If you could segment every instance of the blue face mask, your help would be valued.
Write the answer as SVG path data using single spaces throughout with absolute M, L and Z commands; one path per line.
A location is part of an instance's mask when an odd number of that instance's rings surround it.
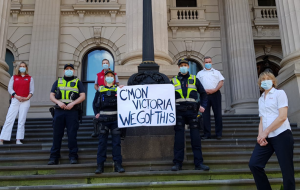
M 107 70 L 109 68 L 108 64 L 103 64 L 103 69 Z
M 180 71 L 182 74 L 186 74 L 188 72 L 188 68 L 184 66 L 182 67 L 180 67 Z
M 266 90 L 268 90 L 272 88 L 273 84 L 272 80 L 266 80 L 261 82 L 261 87 Z
M 105 79 L 108 84 L 109 84 L 113 83 L 114 79 L 114 77 L 106 77 Z
M 210 63 L 205 63 L 205 68 L 207 69 L 211 69 L 212 68 L 212 64 Z
M 74 73 L 73 74 L 73 70 L 65 70 L 65 76 L 68 77 L 72 77 Z
M 19 70 L 21 73 L 25 73 L 26 72 L 26 68 L 22 67 L 20 67 Z

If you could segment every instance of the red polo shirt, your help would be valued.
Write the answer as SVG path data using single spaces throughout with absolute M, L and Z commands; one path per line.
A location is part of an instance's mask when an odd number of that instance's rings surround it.
M 100 86 L 104 86 L 105 84 L 105 73 L 103 69 L 101 72 L 97 74 L 97 84 Z M 115 77 L 117 74 L 118 73 L 115 73 Z M 115 80 L 114 83 L 112 84 L 115 84 Z

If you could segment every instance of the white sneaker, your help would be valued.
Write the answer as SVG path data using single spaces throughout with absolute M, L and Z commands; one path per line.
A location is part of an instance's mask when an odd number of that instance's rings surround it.
M 24 144 L 19 140 L 18 141 L 17 139 L 16 144 Z
M 3 145 L 3 141 L 0 141 L 0 145 Z

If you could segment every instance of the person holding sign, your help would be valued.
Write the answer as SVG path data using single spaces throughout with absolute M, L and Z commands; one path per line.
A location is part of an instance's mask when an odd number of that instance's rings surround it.
M 188 71 L 189 67 L 189 63 L 187 59 L 182 59 L 178 61 L 178 67 L 180 68 L 180 72 L 177 76 L 173 78 L 171 82 L 175 87 L 176 111 L 176 126 L 174 127 L 175 133 L 174 153 L 174 157 L 173 161 L 174 165 L 171 169 L 173 171 L 177 171 L 182 169 L 182 164 L 184 157 L 184 148 L 185 144 L 184 140 L 185 134 L 185 124 L 189 124 L 191 140 L 192 149 L 194 154 L 194 158 L 195 170 L 203 170 L 208 171 L 209 167 L 203 164 L 203 160 L 201 146 L 201 140 L 199 132 L 198 119 L 197 121 L 198 109 L 202 113 L 204 112 L 207 105 L 207 95 L 205 90 L 199 80 L 194 75 L 190 75 Z M 198 99 L 198 92 L 200 95 L 200 109 L 196 100 Z
M 118 127 L 117 116 L 117 87 L 113 84 L 115 80 L 115 74 L 112 70 L 105 71 L 105 80 L 106 86 L 99 86 L 99 95 L 97 98 L 97 104 L 99 105 L 93 107 L 95 112 L 97 113 L 95 117 L 99 122 L 98 127 L 100 132 L 99 139 L 97 157 L 97 168 L 95 172 L 96 174 L 100 174 L 104 172 L 104 163 L 106 160 L 107 144 L 109 129 L 112 136 L 112 152 L 114 163 L 115 168 L 115 172 L 123 173 L 125 171 L 122 166 L 121 145 L 121 131 Z

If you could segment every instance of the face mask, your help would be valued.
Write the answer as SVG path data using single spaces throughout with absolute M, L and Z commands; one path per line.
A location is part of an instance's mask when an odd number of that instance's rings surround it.
M 103 64 L 103 69 L 105 69 L 105 70 L 109 68 L 108 65 L 109 64 Z
M 211 69 L 212 68 L 212 64 L 210 63 L 205 63 L 205 68 L 207 69 Z
M 73 70 L 65 70 L 65 76 L 68 77 L 72 77 L 73 75 Z
M 105 79 L 108 84 L 109 84 L 113 83 L 114 79 L 114 77 L 106 77 Z
M 188 72 L 188 68 L 186 67 L 180 67 L 180 71 L 182 74 L 186 74 Z
M 22 67 L 20 67 L 19 70 L 21 73 L 25 73 L 26 72 L 26 68 Z
M 261 87 L 266 90 L 267 90 L 271 89 L 273 84 L 272 80 L 266 80 L 261 82 Z

